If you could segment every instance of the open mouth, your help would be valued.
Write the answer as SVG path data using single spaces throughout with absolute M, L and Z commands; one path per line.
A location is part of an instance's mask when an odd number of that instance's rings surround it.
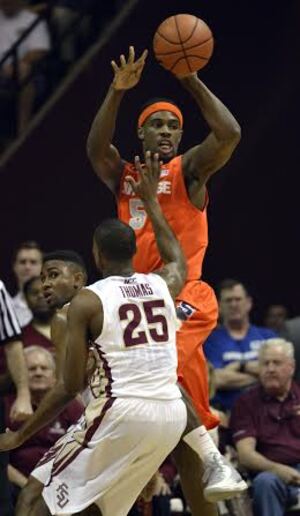
M 170 141 L 164 140 L 162 140 L 159 144 L 159 149 L 163 152 L 171 152 L 173 148 L 173 147 Z

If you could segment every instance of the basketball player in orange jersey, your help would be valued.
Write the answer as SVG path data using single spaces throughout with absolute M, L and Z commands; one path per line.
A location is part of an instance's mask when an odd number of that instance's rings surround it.
M 178 377 L 181 384 L 190 395 L 202 422 L 209 430 L 218 424 L 217 418 L 210 412 L 206 364 L 202 347 L 204 342 L 217 323 L 217 304 L 213 290 L 201 279 L 201 269 L 208 241 L 207 216 L 206 212 L 207 200 L 206 184 L 209 178 L 228 161 L 240 139 L 240 126 L 230 112 L 193 73 L 179 80 L 195 100 L 210 129 L 210 133 L 202 143 L 177 156 L 177 150 L 182 136 L 183 118 L 179 108 L 173 103 L 159 100 L 142 109 L 138 121 L 138 137 L 142 143 L 144 152 L 158 153 L 161 164 L 161 174 L 158 189 L 158 197 L 164 213 L 181 244 L 188 262 L 187 282 L 176 300 L 178 317 L 183 322 L 177 333 L 177 343 L 179 364 Z M 96 173 L 117 197 L 119 219 L 130 224 L 136 233 L 138 248 L 134 263 L 137 270 L 149 272 L 159 268 L 162 264 L 155 242 L 154 235 L 141 200 L 131 187 L 131 177 L 134 181 L 138 177 L 141 164 L 137 156 L 134 165 L 124 161 L 112 143 L 119 106 L 126 91 L 137 85 L 142 73 L 147 55 L 147 50 L 136 60 L 134 47 L 130 47 L 128 60 L 121 54 L 119 66 L 113 60 L 114 79 L 92 125 L 87 144 L 88 155 Z M 214 507 L 206 502 L 199 490 L 199 480 L 196 484 L 196 469 L 195 456 L 183 443 L 177 452 L 177 461 L 184 490 L 194 515 L 202 514 L 206 516 L 216 514 Z M 220 476 L 220 484 L 225 480 L 221 478 L 227 475 L 227 496 L 231 488 L 228 478 L 229 473 L 218 456 L 216 463 Z M 191 432 L 184 439 L 189 446 L 196 451 L 196 436 Z M 224 496 L 226 491 L 224 483 Z

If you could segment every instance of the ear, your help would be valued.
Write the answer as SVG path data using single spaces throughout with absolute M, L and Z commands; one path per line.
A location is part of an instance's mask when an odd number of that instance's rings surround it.
M 249 296 L 247 296 L 247 297 L 249 312 L 252 310 L 253 305 L 253 301 L 251 297 Z
M 83 287 L 85 284 L 85 275 L 81 272 L 79 271 L 74 274 L 74 287 L 75 289 L 79 289 Z
M 137 130 L 137 134 L 139 139 L 142 140 L 144 140 L 144 129 L 143 127 L 139 127 Z

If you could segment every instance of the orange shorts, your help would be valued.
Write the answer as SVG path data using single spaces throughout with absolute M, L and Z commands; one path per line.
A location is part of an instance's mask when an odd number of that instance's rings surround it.
M 203 350 L 203 345 L 208 336 L 216 325 L 218 314 L 218 304 L 213 290 L 209 285 L 202 281 L 189 281 L 185 286 L 176 300 L 177 315 L 182 322 L 181 326 L 177 333 L 178 367 L 178 380 L 188 393 L 192 399 L 195 407 L 204 425 L 209 429 L 213 428 L 218 425 L 219 421 L 217 417 L 211 413 L 209 406 L 209 394 L 207 365 Z

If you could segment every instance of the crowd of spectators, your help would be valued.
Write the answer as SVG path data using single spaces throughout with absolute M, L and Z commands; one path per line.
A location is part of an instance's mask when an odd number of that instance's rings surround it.
M 212 411 L 218 412 L 221 422 L 219 429 L 212 431 L 212 436 L 222 452 L 238 464 L 249 483 L 252 506 L 248 500 L 231 501 L 219 507 L 220 514 L 247 516 L 284 516 L 289 507 L 297 504 L 300 482 L 300 390 L 295 373 L 299 368 L 297 361 L 299 350 L 297 338 L 297 327 L 300 317 L 289 319 L 287 309 L 281 305 L 270 305 L 265 314 L 263 327 L 257 326 L 251 322 L 252 299 L 244 284 L 238 280 L 226 279 L 219 286 L 217 290 L 220 317 L 218 327 L 212 332 L 205 345 L 205 352 L 208 362 Z M 2 429 L 6 427 L 16 429 L 20 423 L 40 402 L 55 381 L 55 351 L 51 338 L 50 328 L 54 313 L 45 300 L 39 275 L 42 262 L 42 251 L 37 242 L 29 241 L 20 244 L 13 255 L 12 266 L 16 281 L 17 295 L 10 297 L 1 282 L 1 292 L 5 294 L 14 326 L 8 335 L 0 328 L 1 341 L 0 364 L 1 368 L 0 385 L 2 396 Z M 22 446 L 11 453 L 9 458 L 1 453 L 0 475 L 7 469 L 9 484 L 7 488 L 12 490 L 15 510 L 6 514 L 22 515 L 22 490 L 31 471 L 43 455 L 65 431 L 70 424 L 74 424 L 83 410 L 83 405 L 77 400 L 53 422 Z M 169 457 L 153 479 L 150 491 L 153 499 L 148 501 L 146 492 L 130 512 L 131 516 L 154 514 L 165 516 L 173 514 L 189 514 L 180 486 L 180 482 L 173 459 Z M 28 386 L 24 373 L 21 382 L 15 366 L 28 370 Z

